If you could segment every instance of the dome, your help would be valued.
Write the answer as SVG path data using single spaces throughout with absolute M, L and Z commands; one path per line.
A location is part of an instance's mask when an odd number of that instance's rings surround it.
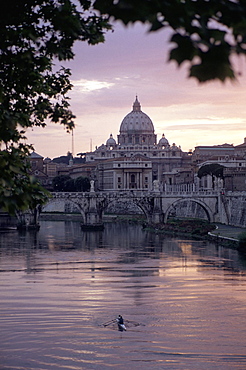
M 33 159 L 43 159 L 43 157 L 34 151 L 30 154 L 30 158 Z
M 141 106 L 139 102 L 137 96 L 136 99 L 133 105 L 133 110 L 125 116 L 123 120 L 122 121 L 120 128 L 120 132 L 121 134 L 125 133 L 136 132 L 140 134 L 142 133 L 147 134 L 153 134 L 154 132 L 154 127 L 152 122 L 148 115 L 141 111 Z
M 169 145 L 169 143 L 167 139 L 166 139 L 164 134 L 163 134 L 161 139 L 159 141 L 158 145 L 162 147 L 168 147 Z
M 106 143 L 107 146 L 115 146 L 116 144 L 116 142 L 111 133 L 110 136 Z

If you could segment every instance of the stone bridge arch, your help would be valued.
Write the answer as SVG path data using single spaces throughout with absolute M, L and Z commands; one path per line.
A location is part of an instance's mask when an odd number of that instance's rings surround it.
M 64 212 L 66 213 L 65 207 L 67 202 L 68 203 L 70 204 L 78 210 L 82 217 L 82 222 L 85 222 L 86 218 L 85 211 L 79 201 L 77 200 L 72 199 L 68 197 L 51 197 L 48 202 L 41 207 L 40 213 L 44 212 L 45 208 L 47 208 L 51 206 L 56 204 L 61 207 L 62 206 L 64 206 Z M 52 212 L 51 210 L 50 212 Z M 53 212 L 55 212 L 54 210 Z
M 103 225 L 102 216 L 103 214 L 112 203 L 119 202 L 131 203 L 138 207 L 144 214 L 147 223 L 154 224 L 166 223 L 171 210 L 180 203 L 184 202 L 190 202 L 199 205 L 203 211 L 202 217 L 207 218 L 209 222 L 212 222 L 220 220 L 222 203 L 217 194 L 205 193 L 207 194 L 197 192 L 191 196 L 190 192 L 183 194 L 170 194 L 152 191 L 148 193 L 138 192 L 95 192 L 82 193 L 52 193 L 53 197 L 48 203 L 49 204 L 53 202 L 69 202 L 75 206 L 80 211 L 82 224 L 89 229 L 101 227 Z
M 148 211 L 144 205 L 140 202 L 142 201 L 138 199 L 133 197 L 126 197 L 118 196 L 112 198 L 110 197 L 105 200 L 103 204 L 103 208 L 102 211 L 105 212 L 109 207 L 118 202 L 119 203 L 129 204 L 130 203 L 134 204 L 144 215 L 147 221 L 148 219 Z
M 200 205 L 205 212 L 206 215 L 209 222 L 213 222 L 214 220 L 214 218 L 213 213 L 211 209 L 206 203 L 201 200 L 194 198 L 181 198 L 172 202 L 164 212 L 164 223 L 166 223 L 170 212 L 175 206 L 183 202 L 192 202 L 197 204 Z

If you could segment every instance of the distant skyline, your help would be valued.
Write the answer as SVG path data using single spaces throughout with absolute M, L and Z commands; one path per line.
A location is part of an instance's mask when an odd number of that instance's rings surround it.
M 237 145 L 242 143 L 246 134 L 245 128 L 246 118 L 246 92 L 245 63 L 242 57 L 234 62 L 241 75 L 237 82 L 231 83 L 212 82 L 201 85 L 194 80 L 187 77 L 188 72 L 185 66 L 178 68 L 174 62 L 167 63 L 169 46 L 167 42 L 170 36 L 167 31 L 160 31 L 149 34 L 144 26 L 137 24 L 133 27 L 126 28 L 121 25 L 117 24 L 114 32 L 108 32 L 105 43 L 94 46 L 89 46 L 85 43 L 75 43 L 75 60 L 62 64 L 71 69 L 74 88 L 70 94 L 72 111 L 76 115 L 74 135 L 74 154 L 88 151 L 106 142 L 111 133 L 116 140 L 122 119 L 132 110 L 132 105 L 137 94 L 143 111 L 152 119 L 158 141 L 164 133 L 170 144 L 180 145 L 183 151 L 194 150 L 195 146 L 202 145 L 220 145 L 226 143 Z M 62 126 L 49 123 L 46 128 L 35 128 L 27 132 L 28 142 L 34 145 L 36 152 L 45 157 L 56 157 L 72 151 L 72 135 L 67 133 Z

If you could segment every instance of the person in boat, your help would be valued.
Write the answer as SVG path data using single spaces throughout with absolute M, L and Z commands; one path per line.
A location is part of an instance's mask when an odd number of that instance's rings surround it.
M 118 325 L 118 330 L 121 331 L 126 331 L 126 328 L 124 324 L 124 320 L 122 316 L 120 314 L 116 320 Z

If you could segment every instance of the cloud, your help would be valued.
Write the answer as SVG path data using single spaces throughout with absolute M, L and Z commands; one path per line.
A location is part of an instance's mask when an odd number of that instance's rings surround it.
M 115 83 L 110 82 L 94 80 L 79 79 L 79 80 L 72 81 L 73 87 L 74 85 L 73 93 L 82 92 L 80 93 L 88 92 L 92 92 L 104 89 L 107 89 L 115 85 L 113 84 Z

